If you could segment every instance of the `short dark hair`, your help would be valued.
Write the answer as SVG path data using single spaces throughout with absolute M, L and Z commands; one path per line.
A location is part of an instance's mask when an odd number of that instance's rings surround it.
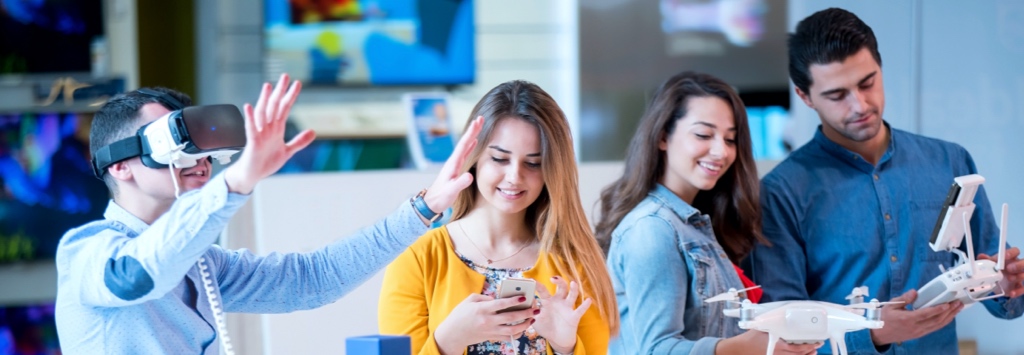
M 809 93 L 809 88 L 813 82 L 808 68 L 813 64 L 827 64 L 846 59 L 864 48 L 868 49 L 878 65 L 882 65 L 876 38 L 871 28 L 854 14 L 846 10 L 837 8 L 831 8 L 819 11 L 800 21 L 797 25 L 795 33 L 790 34 L 788 39 L 789 73 L 794 85 L 805 93 Z
M 174 109 L 153 95 L 145 94 L 137 90 L 117 95 L 105 103 L 95 114 L 91 123 L 90 136 L 90 154 L 94 155 L 100 148 L 135 134 L 139 126 L 138 120 L 140 115 L 140 111 L 143 106 L 150 103 L 160 103 L 169 109 Z M 190 106 L 192 102 L 189 96 L 176 90 L 160 87 L 156 87 L 147 89 L 169 95 L 185 106 Z M 116 192 L 116 186 L 112 178 L 104 172 L 103 179 L 111 193 Z

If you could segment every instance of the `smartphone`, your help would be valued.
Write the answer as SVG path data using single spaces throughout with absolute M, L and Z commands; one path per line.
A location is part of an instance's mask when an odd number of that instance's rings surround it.
M 948 210 L 956 205 L 958 201 L 958 196 L 961 190 L 960 185 L 954 181 L 948 192 L 937 220 L 934 226 L 932 234 L 930 239 L 930 243 L 935 244 L 938 240 L 940 231 Z
M 526 309 L 532 306 L 534 299 L 536 283 L 534 279 L 516 278 L 506 278 L 499 285 L 496 298 L 505 298 L 525 296 L 526 300 L 523 302 L 501 310 L 497 313 Z

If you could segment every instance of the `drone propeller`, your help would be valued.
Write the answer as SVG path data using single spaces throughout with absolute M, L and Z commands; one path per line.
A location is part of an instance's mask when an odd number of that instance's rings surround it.
M 855 287 L 848 296 L 844 297 L 852 303 L 850 304 L 856 304 L 861 303 L 864 297 L 868 296 L 869 292 L 868 286 L 861 286 L 859 287 Z
M 876 299 L 873 299 L 869 302 L 865 303 L 851 304 L 844 307 L 859 309 L 876 309 L 881 307 L 881 306 L 893 304 L 903 304 L 906 302 L 900 301 L 896 301 L 880 302 Z
M 739 297 L 739 293 L 759 288 L 762 287 L 759 285 L 739 290 L 733 289 L 735 288 L 730 288 L 729 291 L 722 293 L 707 299 L 704 302 L 708 303 L 723 301 L 737 301 Z

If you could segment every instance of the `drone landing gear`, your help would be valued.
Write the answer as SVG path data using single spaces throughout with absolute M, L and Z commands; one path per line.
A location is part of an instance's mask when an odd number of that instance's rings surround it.
M 845 333 L 831 334 L 831 346 L 833 354 L 842 355 L 848 355 L 845 340 Z
M 773 355 L 776 345 L 779 339 L 779 337 L 771 336 L 773 335 L 769 334 L 769 339 L 767 349 L 767 355 Z

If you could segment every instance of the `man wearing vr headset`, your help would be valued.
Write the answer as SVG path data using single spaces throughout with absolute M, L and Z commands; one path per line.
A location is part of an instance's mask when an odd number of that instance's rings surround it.
M 389 216 L 370 227 L 312 253 L 256 256 L 244 250 L 226 250 L 213 244 L 234 213 L 244 204 L 257 182 L 277 171 L 296 152 L 307 146 L 315 137 L 308 129 L 286 143 L 284 139 L 285 121 L 302 85 L 283 76 L 274 88 L 265 83 L 255 108 L 246 103 L 244 119 L 235 111 L 206 107 L 186 108 L 191 102 L 186 95 L 165 88 L 143 89 L 119 95 L 104 105 L 95 116 L 90 137 L 96 173 L 107 183 L 113 197 L 102 219 L 69 231 L 62 239 L 57 251 L 58 287 L 56 319 L 62 350 L 67 353 L 110 354 L 216 354 L 230 351 L 220 312 L 279 313 L 315 308 L 333 302 L 378 272 L 427 230 L 429 224 L 454 202 L 458 192 L 468 186 L 473 178 L 467 173 L 459 173 L 482 125 L 479 119 L 470 127 L 432 185 Z M 221 159 L 240 149 L 236 162 L 212 177 L 210 157 Z M 243 136 L 244 148 L 237 142 Z

